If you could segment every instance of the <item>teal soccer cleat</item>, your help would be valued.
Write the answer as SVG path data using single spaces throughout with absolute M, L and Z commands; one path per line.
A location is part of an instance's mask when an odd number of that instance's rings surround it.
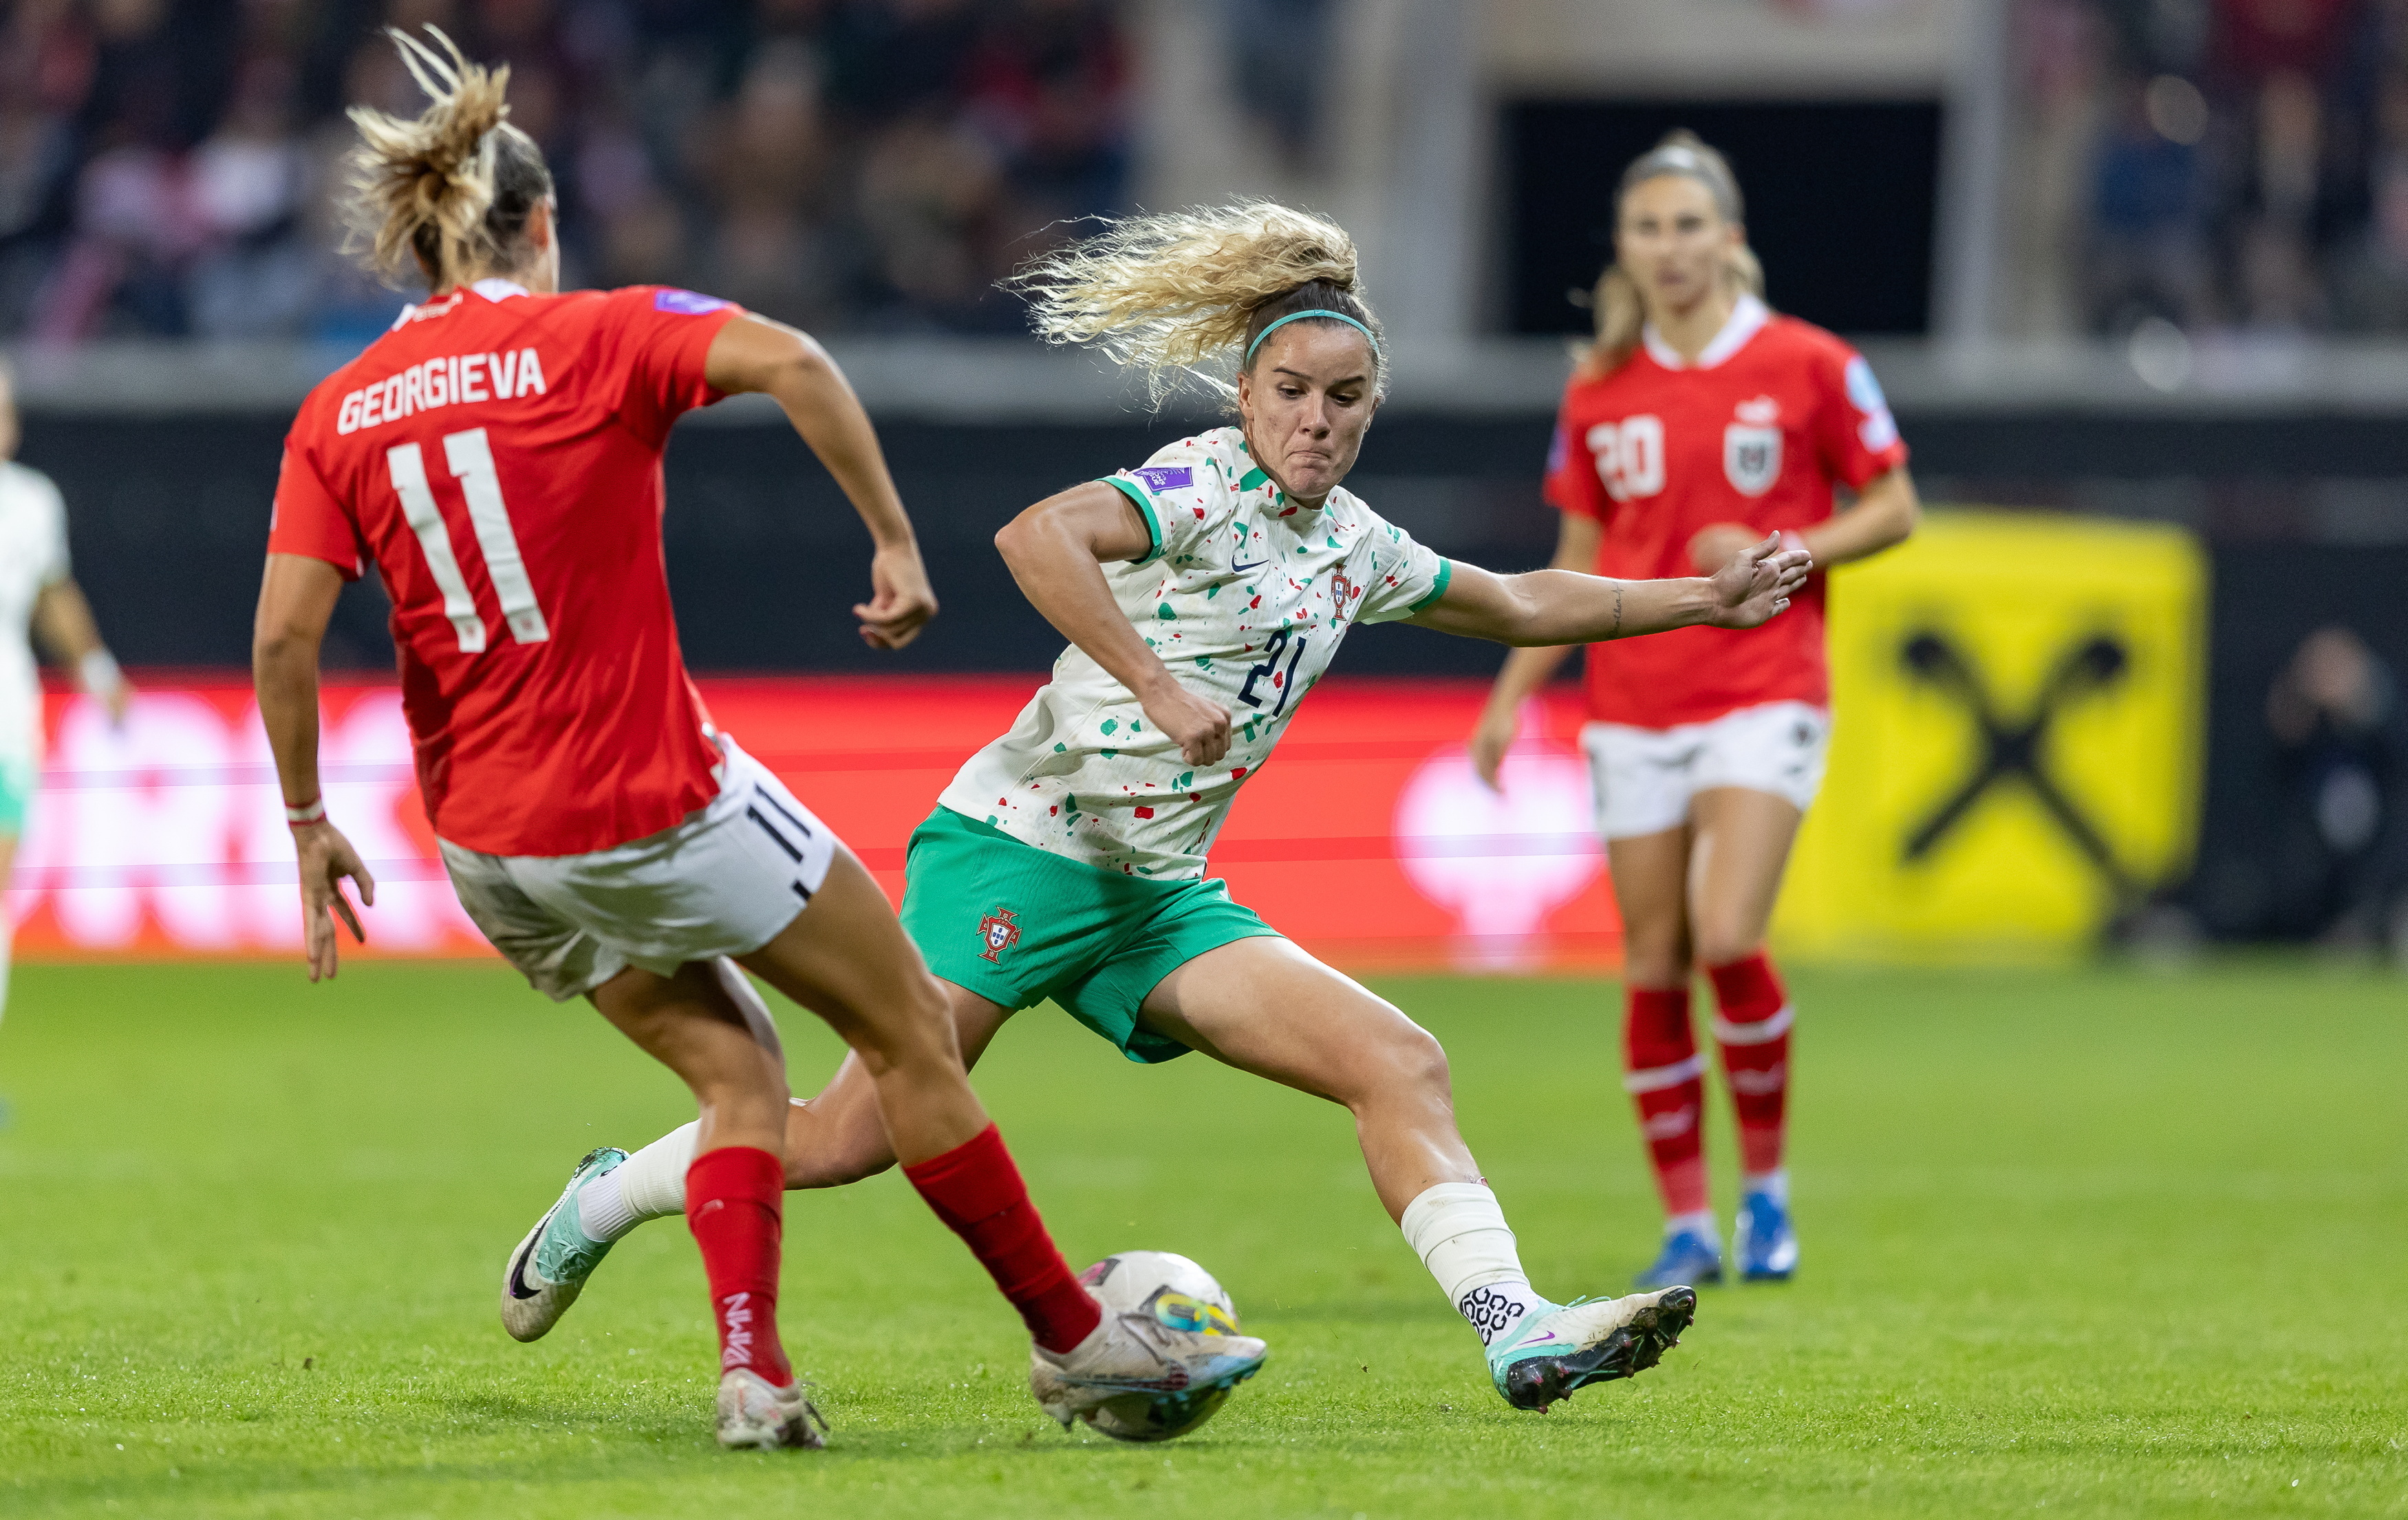
M 578 1164 L 562 1194 L 507 1259 L 500 1299 L 501 1316 L 507 1332 L 521 1342 L 538 1340 L 553 1327 L 579 1297 L 588 1277 L 610 1249 L 610 1243 L 592 1241 L 580 1228 L 579 1194 L 585 1185 L 617 1168 L 628 1158 L 627 1151 L 601 1146 L 588 1153 Z
M 1696 1308 L 1695 1290 L 1683 1286 L 1611 1300 L 1580 1300 L 1520 1320 L 1511 1340 L 1501 1337 L 1487 1350 L 1492 1379 L 1500 1395 L 1516 1409 L 1541 1411 L 1590 1384 L 1627 1378 L 1656 1365 L 1693 1321 Z

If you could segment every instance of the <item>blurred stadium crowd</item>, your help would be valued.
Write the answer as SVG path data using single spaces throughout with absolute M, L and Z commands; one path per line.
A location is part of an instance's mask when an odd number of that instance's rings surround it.
M 2190 331 L 2408 333 L 2408 5 L 2399 0 L 2017 0 L 2013 15 L 2023 105 L 2025 325 L 2032 331 L 2121 334 L 2153 321 Z
M 543 144 L 557 175 L 570 283 L 678 282 L 824 331 L 1019 330 L 1018 305 L 992 289 L 1050 222 L 1120 206 L 1127 196 L 1128 40 L 1114 0 L 13 0 L 0 24 L 0 336 L 63 345 L 103 336 L 297 337 L 357 345 L 386 327 L 399 303 L 341 260 L 331 208 L 352 102 L 415 115 L 422 97 L 376 26 L 439 24 L 475 56 L 510 63 L 513 120 Z

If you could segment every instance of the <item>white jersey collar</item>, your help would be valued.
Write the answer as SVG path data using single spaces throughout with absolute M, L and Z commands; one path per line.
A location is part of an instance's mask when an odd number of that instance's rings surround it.
M 490 277 L 474 282 L 469 288 L 489 301 L 498 303 L 508 298 L 526 296 L 532 293 L 517 282 L 500 277 Z
M 1643 342 L 1651 359 L 1666 369 L 1672 370 L 1714 368 L 1733 356 L 1770 320 L 1770 313 L 1765 303 L 1752 293 L 1742 292 L 1723 327 L 1692 364 L 1663 341 L 1655 324 L 1649 322 L 1642 330 Z

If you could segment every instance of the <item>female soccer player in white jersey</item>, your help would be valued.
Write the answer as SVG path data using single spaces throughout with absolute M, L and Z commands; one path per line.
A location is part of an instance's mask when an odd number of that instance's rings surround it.
M 122 722 L 132 696 L 131 688 L 101 640 L 87 602 L 70 574 L 65 516 L 62 495 L 48 476 L 14 460 L 22 431 L 11 373 L 0 363 L 0 1016 L 6 1014 L 13 922 L 6 897 L 18 848 L 30 817 L 38 781 L 41 752 L 41 695 L 32 638 L 36 632 L 61 661 L 76 669 L 84 689 L 106 703 L 114 720 Z
M 1626 938 L 1626 1074 L 1669 1216 L 1659 1256 L 1638 1285 L 1721 1280 L 1723 1266 L 1701 1148 L 1704 1090 L 1688 1003 L 1693 967 L 1703 967 L 1718 1003 L 1714 1028 L 1738 1123 L 1744 1179 L 1734 1245 L 1744 1278 L 1785 1280 L 1798 1263 L 1784 1156 L 1792 1010 L 1762 944 L 1791 843 L 1822 777 L 1830 722 L 1822 581 L 1815 579 L 1778 623 L 1745 632 L 1698 631 L 1588 650 L 1589 719 L 1584 733 Z M 1627 167 L 1616 193 L 1615 259 L 1597 287 L 1598 338 L 1568 385 L 1545 489 L 1563 515 L 1555 566 L 1622 576 L 1713 573 L 1768 533 L 1807 548 L 1820 566 L 1861 559 L 1908 536 L 1919 514 L 1903 443 L 1866 361 L 1833 334 L 1765 307 L 1760 270 L 1744 239 L 1739 187 L 1723 158 L 1690 135 L 1678 132 Z M 1551 646 L 1509 655 L 1471 745 L 1475 765 L 1493 787 L 1523 704 L 1570 652 Z M 1854 508 L 1834 516 L 1835 488 L 1856 491 Z
M 1515 1407 L 1542 1408 L 1581 1386 L 1651 1367 L 1689 1322 L 1696 1296 L 1687 1287 L 1563 1306 L 1538 1296 L 1520 1266 L 1512 1231 L 1454 1122 L 1446 1060 L 1436 1041 L 1393 1006 L 1307 955 L 1205 877 L 1206 853 L 1246 777 L 1261 768 L 1353 624 L 1395 619 L 1516 645 L 1586 642 L 1700 624 L 1751 628 L 1778 613 L 1807 574 L 1808 557 L 1767 538 L 1705 578 L 1619 582 L 1560 570 L 1510 577 L 1441 560 L 1340 488 L 1385 388 L 1386 362 L 1348 235 L 1328 222 L 1270 204 L 1132 220 L 1047 259 L 1028 278 L 1040 325 L 1054 340 L 1088 342 L 1160 377 L 1172 367 L 1234 359 L 1237 423 L 1182 440 L 1147 462 L 1035 504 L 997 536 L 1024 592 L 1072 643 L 1010 732 L 969 760 L 910 842 L 903 922 L 947 987 L 964 1051 L 974 1061 L 1012 1013 L 1050 998 L 1138 1062 L 1197 1052 L 1348 1106 L 1378 1194 L 1450 1300 L 1479 1332 L 1496 1388 Z M 870 1104 L 869 1066 L 850 1057 L 823 1095 L 790 1115 L 785 1155 L 790 1187 L 840 1185 L 893 1164 Z M 694 1143 L 683 1131 L 655 1144 L 675 1157 Z
M 776 1332 L 787 1086 L 776 1031 L 738 964 L 823 1016 L 853 1045 L 875 1091 L 875 1118 L 916 1187 L 986 1266 L 1033 1332 L 1039 1397 L 1058 1418 L 1121 1392 L 1244 1378 L 1261 1363 L 1261 1342 L 1109 1321 L 1054 1248 L 967 1078 L 946 1001 L 867 870 L 781 783 L 712 727 L 681 664 L 663 565 L 661 456 L 676 416 L 732 391 L 767 391 L 841 484 L 876 539 L 872 601 L 854 609 L 872 645 L 900 647 L 935 611 L 917 549 L 867 419 L 827 356 L 801 334 L 681 290 L 560 293 L 551 179 L 534 142 L 503 121 L 506 76 L 471 65 L 437 33 L 451 59 L 394 34 L 434 105 L 409 122 L 358 109 L 352 208 L 381 267 L 414 260 L 433 293 L 306 400 L 287 441 L 256 627 L 256 684 L 297 846 L 312 980 L 337 969 L 333 912 L 359 933 L 341 879 L 373 902 L 370 874 L 323 810 L 317 777 L 317 647 L 340 586 L 373 561 L 387 585 L 422 793 L 462 904 L 506 958 L 554 1001 L 580 997 L 686 1082 L 701 1106 L 697 1144 L 666 1178 L 599 1151 L 505 1271 L 504 1320 L 523 1340 L 548 1329 L 584 1278 L 576 1229 L 681 1194 L 709 1276 L 720 1344 L 719 1440 L 756 1447 L 821 1443 Z

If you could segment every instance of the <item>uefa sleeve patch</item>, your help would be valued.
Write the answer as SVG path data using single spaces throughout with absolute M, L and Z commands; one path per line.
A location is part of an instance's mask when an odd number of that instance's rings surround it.
M 656 291 L 654 303 L 656 310 L 687 315 L 701 315 L 731 306 L 730 302 L 681 289 L 665 288 Z
M 1156 494 L 1174 490 L 1193 489 L 1193 469 L 1188 466 L 1148 466 L 1131 472 L 1146 485 L 1150 492 Z

